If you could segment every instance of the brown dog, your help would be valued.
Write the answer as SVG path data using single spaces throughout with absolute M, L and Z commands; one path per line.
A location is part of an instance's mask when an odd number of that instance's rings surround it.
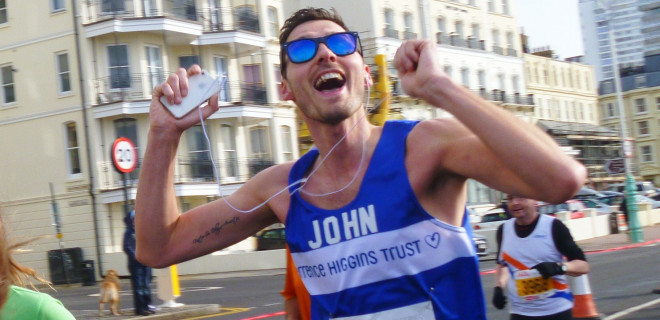
M 100 290 L 99 312 L 99 316 L 103 316 L 104 306 L 105 308 L 105 303 L 109 303 L 110 307 L 110 310 L 113 315 L 120 315 L 119 311 L 119 306 L 120 302 L 119 297 L 120 286 L 119 283 L 119 279 L 116 271 L 112 269 L 109 269 L 106 274 Z

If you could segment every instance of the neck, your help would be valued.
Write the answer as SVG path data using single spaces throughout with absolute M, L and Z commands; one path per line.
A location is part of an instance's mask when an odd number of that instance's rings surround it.
M 539 215 L 538 213 L 534 213 L 529 215 L 523 215 L 525 216 L 516 219 L 516 224 L 526 226 L 524 225 L 528 225 L 532 224 Z

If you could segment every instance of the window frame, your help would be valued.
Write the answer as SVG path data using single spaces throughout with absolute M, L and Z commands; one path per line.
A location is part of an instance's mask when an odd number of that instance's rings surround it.
M 0 105 L 7 106 L 15 104 L 17 100 L 16 97 L 16 92 L 15 83 L 13 77 L 14 68 L 10 63 L 5 65 L 0 65 Z M 11 95 L 14 100 L 8 101 L 7 95 L 8 97 L 7 91 L 11 89 Z M 5 83 L 5 74 L 11 75 L 11 80 Z
M 58 93 L 61 97 L 61 95 L 67 95 L 72 93 L 71 72 L 69 60 L 68 53 L 67 51 L 63 51 L 57 52 L 55 54 L 56 73 L 58 81 L 57 82 Z M 67 66 L 67 70 L 63 70 L 60 59 L 61 56 L 65 56 Z M 68 90 L 64 90 L 64 81 L 68 82 Z
M 2 19 L 2 17 L 4 21 L 0 20 L 0 25 L 9 23 L 8 22 L 8 12 L 6 0 L 0 0 L 1 1 L 0 3 L 4 5 L 0 6 L 0 19 Z
M 75 121 L 64 122 L 64 132 L 67 173 L 70 179 L 77 179 L 82 177 L 82 165 L 80 149 L 80 144 L 78 138 L 77 125 Z M 77 166 L 78 172 L 75 172 L 76 168 L 74 168 L 74 155 Z M 75 136 L 71 136 L 72 132 Z M 70 144 L 73 142 L 75 145 Z M 73 131 L 70 130 L 72 127 Z
M 51 0 L 50 3 L 51 13 L 55 13 L 65 11 L 66 9 L 66 5 L 65 0 Z

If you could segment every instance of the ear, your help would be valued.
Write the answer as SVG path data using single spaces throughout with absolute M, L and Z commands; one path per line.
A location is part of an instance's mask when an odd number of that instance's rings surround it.
M 365 72 L 364 74 L 365 86 L 370 87 L 373 85 L 373 81 L 370 74 L 370 69 L 368 65 L 365 65 Z
M 288 82 L 286 79 L 282 79 L 282 81 L 280 87 L 282 98 L 285 101 L 291 101 L 295 102 L 295 99 L 292 91 L 289 86 Z

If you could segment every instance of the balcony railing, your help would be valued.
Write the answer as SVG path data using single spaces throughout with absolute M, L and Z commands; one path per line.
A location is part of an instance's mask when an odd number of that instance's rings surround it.
M 464 38 L 461 35 L 452 33 L 450 36 L 450 45 L 460 47 L 466 47 L 466 43 Z
M 507 48 L 507 55 L 510 56 L 514 57 L 517 56 L 517 50 L 516 50 L 512 48 Z
M 399 36 L 399 31 L 391 28 L 384 28 L 384 32 L 383 32 L 386 38 L 387 37 L 396 39 L 400 39 Z
M 222 160 L 216 158 L 215 163 L 222 183 L 238 183 L 246 181 L 261 171 L 275 164 L 271 157 L 251 157 L 249 158 Z M 213 165 L 210 160 L 196 157 L 190 157 L 185 156 L 177 158 L 174 180 L 174 183 L 180 184 L 191 183 L 212 183 L 216 181 L 213 170 Z M 111 161 L 99 161 L 97 167 L 99 180 L 99 188 L 103 191 L 115 190 L 123 187 L 123 177 L 114 169 Z M 127 185 L 134 188 L 138 182 L 140 167 L 139 165 L 131 174 L 127 175 Z
M 122 101 L 137 101 L 151 98 L 152 91 L 154 86 L 167 80 L 164 74 L 141 74 L 143 73 L 132 74 L 116 72 L 114 76 L 104 77 L 96 79 L 97 90 L 97 104 L 103 104 Z M 234 103 L 238 103 L 267 104 L 267 92 L 265 86 L 260 83 L 252 83 L 237 81 L 226 81 L 225 88 L 219 95 L 219 101 Z
M 153 8 L 149 8 L 145 6 L 139 6 L 140 10 L 136 10 L 135 0 L 90 0 L 84 2 L 84 9 L 86 19 L 83 23 L 90 23 L 112 19 L 135 18 L 168 17 L 191 21 L 199 21 L 198 11 L 194 1 L 163 0 L 159 2 L 162 6 Z
M 503 48 L 499 46 L 493 45 L 492 49 L 494 53 L 501 55 L 504 55 L 504 50 Z
M 483 98 L 487 100 L 509 104 L 526 105 L 535 105 L 533 97 L 533 94 L 521 95 L 520 93 L 508 94 L 504 91 L 498 90 L 496 89 L 489 91 L 484 88 L 481 88 L 475 92 Z
M 467 41 L 468 47 L 469 48 L 473 49 L 486 50 L 485 46 L 485 42 L 484 40 L 480 40 L 476 38 L 470 36 Z
M 409 40 L 416 39 L 417 37 L 417 33 L 412 32 L 408 31 L 404 31 L 403 34 L 404 40 Z
M 436 43 L 439 44 L 450 44 L 450 40 L 448 35 L 447 35 L 442 32 L 437 32 L 436 35 Z

